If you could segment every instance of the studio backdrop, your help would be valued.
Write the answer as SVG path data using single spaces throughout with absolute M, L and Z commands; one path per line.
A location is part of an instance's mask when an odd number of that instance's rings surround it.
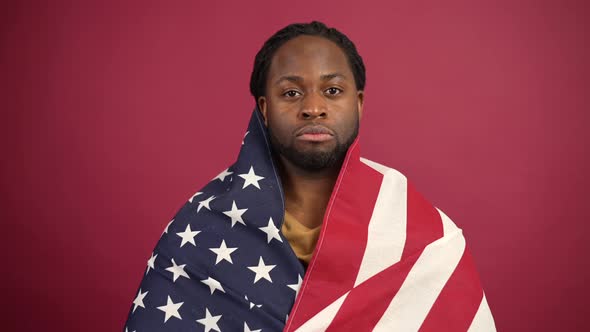
M 401 170 L 432 203 L 447 213 L 463 230 L 474 257 L 499 331 L 576 331 L 586 326 L 589 269 L 588 212 L 588 85 L 587 7 L 584 1 L 397 1 L 381 2 L 177 1 L 155 2 L 86 1 L 20 1 L 1 10 L 0 53 L 1 109 L 0 132 L 2 157 L 0 180 L 3 270 L 2 275 L 3 331 L 121 331 L 152 251 L 167 223 L 190 196 L 235 160 L 254 102 L 247 88 L 255 54 L 269 36 L 289 23 L 319 20 L 346 33 L 355 43 L 367 66 L 366 100 L 360 134 L 362 156 Z

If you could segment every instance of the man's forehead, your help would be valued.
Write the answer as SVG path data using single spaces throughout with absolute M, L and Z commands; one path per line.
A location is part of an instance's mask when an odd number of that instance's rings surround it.
M 272 58 L 269 74 L 273 76 L 300 76 L 304 73 L 323 78 L 322 76 L 336 74 L 346 77 L 350 75 L 350 70 L 346 56 L 343 50 L 335 43 L 325 38 L 316 36 L 299 36 L 290 40 L 280 47 Z

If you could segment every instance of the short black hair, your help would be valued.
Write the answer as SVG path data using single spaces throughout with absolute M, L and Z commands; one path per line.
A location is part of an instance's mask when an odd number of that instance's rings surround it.
M 313 21 L 310 23 L 297 23 L 288 25 L 277 32 L 266 41 L 255 57 L 253 70 L 251 75 L 250 84 L 250 92 L 257 102 L 259 97 L 265 95 L 267 77 L 272 58 L 278 49 L 288 41 L 301 35 L 317 36 L 325 38 L 337 44 L 343 51 L 347 58 L 354 77 L 357 90 L 364 90 L 366 80 L 364 63 L 353 42 L 345 35 L 336 29 L 327 27 L 323 22 Z

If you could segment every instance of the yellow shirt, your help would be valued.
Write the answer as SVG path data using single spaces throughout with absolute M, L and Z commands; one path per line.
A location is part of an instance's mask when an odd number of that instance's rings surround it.
M 306 267 L 308 265 L 312 257 L 321 229 L 321 225 L 314 228 L 309 228 L 297 221 L 294 216 L 285 210 L 285 215 L 283 224 L 281 229 L 282 233 L 288 241 L 299 260 L 303 262 Z

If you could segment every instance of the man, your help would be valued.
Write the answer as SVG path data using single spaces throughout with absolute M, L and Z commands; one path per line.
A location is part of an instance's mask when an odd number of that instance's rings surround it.
M 399 172 L 360 157 L 357 135 L 364 102 L 365 66 L 354 45 L 345 35 L 318 22 L 288 25 L 269 39 L 256 56 L 250 87 L 257 106 L 253 114 L 237 161 L 189 199 L 166 228 L 149 261 L 146 272 L 130 311 L 126 327 L 130 331 L 179 331 L 183 330 L 226 331 L 494 331 L 494 323 L 461 232 L 447 216 L 427 202 Z

